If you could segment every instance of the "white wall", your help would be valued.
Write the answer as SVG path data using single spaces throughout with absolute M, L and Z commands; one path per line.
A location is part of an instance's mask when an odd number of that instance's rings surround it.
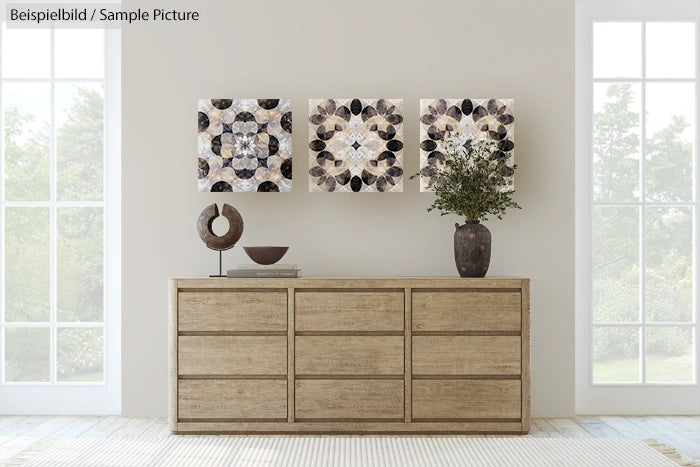
M 406 174 L 418 171 L 418 99 L 430 97 L 499 97 L 516 99 L 516 199 L 525 209 L 486 223 L 493 235 L 493 255 L 489 274 L 532 277 L 532 407 L 534 416 L 570 416 L 574 409 L 574 235 L 573 230 L 574 0 L 453 0 L 412 2 L 397 0 L 205 1 L 178 1 L 171 5 L 201 12 L 199 24 L 125 27 L 123 31 L 123 415 L 128 416 L 167 416 L 167 278 L 208 275 L 217 269 L 217 254 L 205 248 L 194 228 L 199 213 L 207 204 L 226 202 L 239 209 L 246 225 L 239 245 L 284 244 L 292 246 L 283 262 L 300 263 L 306 276 L 456 276 L 451 244 L 456 217 L 425 213 L 433 195 L 419 193 L 418 180 L 405 180 L 405 193 L 347 194 L 308 193 L 308 99 L 318 97 L 391 97 L 404 98 Z M 294 116 L 294 188 L 292 194 L 198 193 L 196 181 L 196 100 L 201 97 L 283 97 L 292 99 Z M 247 261 L 239 246 L 224 255 L 225 268 Z M 125 8 L 162 6 L 162 1 L 124 1 Z

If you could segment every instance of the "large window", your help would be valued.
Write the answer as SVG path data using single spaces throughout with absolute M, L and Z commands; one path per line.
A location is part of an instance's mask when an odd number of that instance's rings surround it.
M 22 407 L 26 412 L 118 413 L 119 218 L 118 32 L 95 29 L 10 29 L 3 23 L 1 34 L 0 95 L 2 143 L 0 151 L 0 332 L 0 380 L 3 397 L 0 411 L 13 412 Z M 60 387 L 63 407 L 43 408 L 41 399 L 30 395 L 57 395 L 50 390 Z M 92 388 L 98 402 L 85 406 L 85 394 Z
M 576 349 L 586 357 L 577 359 L 578 368 L 579 391 L 593 393 L 596 386 L 694 386 L 697 381 L 697 229 L 697 159 L 698 21 L 697 10 L 682 2 L 583 2 L 578 4 L 577 79 L 577 210 L 577 313 L 586 315 L 576 323 L 587 328 L 576 336 L 583 341 Z M 646 402 L 639 398 L 640 409 Z

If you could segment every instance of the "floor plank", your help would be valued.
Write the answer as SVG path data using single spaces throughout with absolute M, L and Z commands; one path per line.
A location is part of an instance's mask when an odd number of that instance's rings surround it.
M 683 416 L 679 417 L 682 421 L 684 423 L 689 427 L 690 431 L 700 433 L 700 416 Z
M 590 416 L 583 417 L 577 417 L 572 420 L 588 432 L 595 437 L 623 437 L 622 434 L 596 417 Z
M 135 418 L 130 420 L 108 436 L 111 437 L 122 438 L 135 437 L 139 437 L 155 423 L 156 419 L 150 418 Z
M 156 437 L 162 437 L 173 436 L 170 431 L 168 421 L 165 419 L 155 419 L 154 423 L 140 436 L 149 438 Z
M 587 431 L 570 418 L 547 418 L 546 421 L 564 437 L 570 438 L 589 437 L 593 437 L 593 435 Z
M 14 437 L 19 436 L 44 422 L 48 421 L 52 417 L 46 416 L 28 416 L 24 417 L 21 417 L 15 420 L 3 428 L 2 432 L 0 432 L 0 445 L 5 441 L 2 441 Z
M 543 419 L 532 419 L 531 422 L 532 431 L 536 433 L 535 437 L 560 437 L 564 436 Z
M 630 417 L 616 416 L 597 416 L 598 419 L 626 437 L 643 439 L 653 437 L 650 432 L 632 423 L 627 419 Z
M 119 416 L 106 416 L 96 424 L 79 436 L 82 437 L 107 437 L 116 431 L 128 422 L 129 418 L 123 418 Z
M 23 418 L 23 416 L 15 415 L 8 415 L 6 416 L 0 416 L 0 433 L 2 433 L 2 430 L 7 426 L 14 423 L 21 418 Z
M 689 434 L 696 433 L 700 433 L 700 422 L 694 422 L 693 417 L 673 416 L 666 416 L 657 418 L 673 431 L 677 431 Z
M 64 427 L 55 435 L 62 437 L 78 437 L 102 421 L 106 417 L 102 416 L 81 416 Z
M 650 433 L 651 437 L 678 450 L 688 457 L 693 458 L 700 458 L 700 444 L 688 437 L 678 430 L 678 424 L 664 419 L 669 417 L 643 416 L 645 417 L 627 417 L 631 423 L 643 428 Z

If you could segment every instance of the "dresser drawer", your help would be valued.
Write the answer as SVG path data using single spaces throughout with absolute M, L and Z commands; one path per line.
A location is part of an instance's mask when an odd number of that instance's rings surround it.
M 404 380 L 296 380 L 295 385 L 295 418 L 299 421 L 314 419 L 376 420 L 383 419 L 403 421 L 404 409 Z
M 178 341 L 178 375 L 287 375 L 287 338 L 283 336 L 179 336 Z
M 295 330 L 300 331 L 403 331 L 404 325 L 404 293 L 387 291 L 355 292 L 295 292 Z
M 521 338 L 517 336 L 412 336 L 412 370 L 414 375 L 521 375 Z
M 178 331 L 287 331 L 287 293 L 282 291 L 238 292 L 179 292 L 178 297 Z
M 412 293 L 412 331 L 521 331 L 521 292 L 510 292 L 427 291 Z
M 412 413 L 413 419 L 521 419 L 521 380 L 412 380 Z
M 287 421 L 287 384 L 285 380 L 180 380 L 178 390 L 178 419 L 275 419 L 279 421 Z
M 341 375 L 404 375 L 404 336 L 298 336 L 295 340 L 295 372 L 299 375 L 326 375 L 330 374 Z

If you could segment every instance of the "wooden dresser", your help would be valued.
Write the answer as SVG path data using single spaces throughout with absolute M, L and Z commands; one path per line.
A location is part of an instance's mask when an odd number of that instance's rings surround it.
M 175 279 L 170 281 L 170 429 L 177 433 L 528 433 L 530 420 L 529 365 L 529 279 L 514 278 L 463 279 L 459 278 L 303 278 L 295 279 Z

